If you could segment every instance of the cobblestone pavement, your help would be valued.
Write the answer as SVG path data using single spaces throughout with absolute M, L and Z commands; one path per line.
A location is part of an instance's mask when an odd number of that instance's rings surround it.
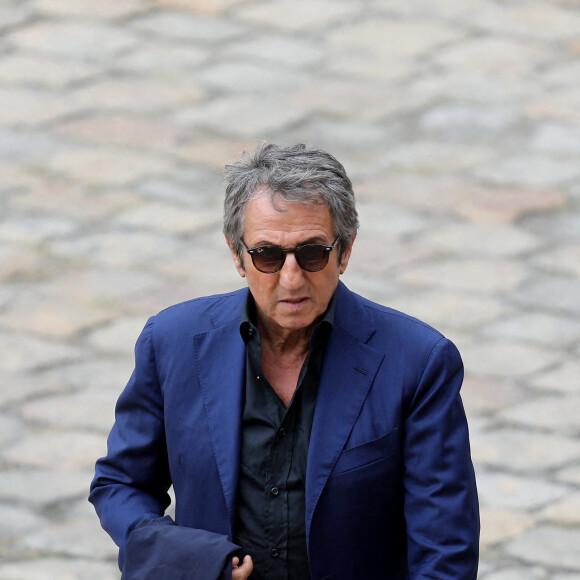
M 0 579 L 4 580 L 118 579 L 116 552 L 85 498 L 95 459 L 103 454 L 117 396 L 131 372 L 133 343 L 148 316 L 177 301 L 241 286 L 221 235 L 221 167 L 263 139 L 286 144 L 303 140 L 334 152 L 354 178 L 362 226 L 345 280 L 354 290 L 431 322 L 458 343 L 468 369 L 464 390 L 482 506 L 482 580 L 580 580 L 580 38 L 579 0 L 423 0 L 355 1 L 327 0 L 1 0 L 0 9 Z

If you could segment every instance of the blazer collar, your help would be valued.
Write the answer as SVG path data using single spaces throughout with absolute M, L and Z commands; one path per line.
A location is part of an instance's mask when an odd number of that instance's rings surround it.
M 328 344 L 320 382 L 308 453 L 306 485 L 306 533 L 308 539 L 313 515 L 320 496 L 356 421 L 384 357 L 382 353 L 377 352 L 367 343 L 375 332 L 374 324 L 366 309 L 361 305 L 362 299 L 348 290 L 342 283 L 338 285 L 336 323 Z

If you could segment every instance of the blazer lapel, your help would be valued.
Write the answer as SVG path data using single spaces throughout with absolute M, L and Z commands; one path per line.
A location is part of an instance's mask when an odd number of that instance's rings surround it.
M 308 453 L 306 485 L 306 534 L 309 539 L 310 527 L 317 502 L 336 462 L 343 449 L 384 357 L 365 343 L 375 331 L 371 321 L 365 311 L 347 289 L 340 284 L 339 290 L 335 323 L 327 348 L 324 365 L 320 381 Z M 356 321 L 352 329 L 349 320 Z
M 230 323 L 217 329 L 194 336 L 194 345 L 199 381 L 203 394 L 205 411 L 208 421 L 210 436 L 232 529 L 235 521 L 235 496 L 238 477 L 241 434 L 241 415 L 245 366 L 245 346 L 239 332 L 239 318 Z

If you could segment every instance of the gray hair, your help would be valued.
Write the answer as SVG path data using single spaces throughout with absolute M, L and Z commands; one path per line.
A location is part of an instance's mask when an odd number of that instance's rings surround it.
M 244 216 L 245 208 L 259 189 L 266 189 L 274 206 L 277 198 L 290 202 L 307 203 L 323 203 L 329 208 L 334 224 L 335 236 L 340 238 L 339 257 L 355 235 L 359 225 L 352 185 L 343 166 L 329 153 L 300 144 L 284 147 L 273 144 L 262 144 L 252 155 L 245 152 L 241 160 L 225 167 L 224 176 L 225 187 L 224 220 L 223 231 L 242 262 L 243 249 L 242 239 L 244 228 Z

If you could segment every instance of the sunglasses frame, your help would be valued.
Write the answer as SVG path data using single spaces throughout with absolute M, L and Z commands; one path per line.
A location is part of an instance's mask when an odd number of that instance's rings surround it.
M 283 268 L 287 254 L 292 253 L 295 255 L 296 261 L 301 269 L 308 272 L 317 272 L 323 270 L 328 264 L 330 252 L 335 248 L 340 239 L 340 236 L 335 239 L 332 245 L 312 243 L 305 243 L 293 248 L 285 248 L 275 245 L 265 245 L 248 248 L 244 241 L 241 240 L 245 249 L 251 257 L 254 267 L 259 271 L 266 274 L 272 274 L 278 272 Z M 326 261 L 321 268 L 313 269 L 304 268 L 300 261 L 298 253 L 300 250 L 307 246 L 313 246 L 322 247 L 326 252 Z M 282 255 L 282 260 L 280 265 L 277 269 L 270 271 L 263 271 L 255 264 L 255 256 L 266 248 L 276 248 L 280 250 Z

